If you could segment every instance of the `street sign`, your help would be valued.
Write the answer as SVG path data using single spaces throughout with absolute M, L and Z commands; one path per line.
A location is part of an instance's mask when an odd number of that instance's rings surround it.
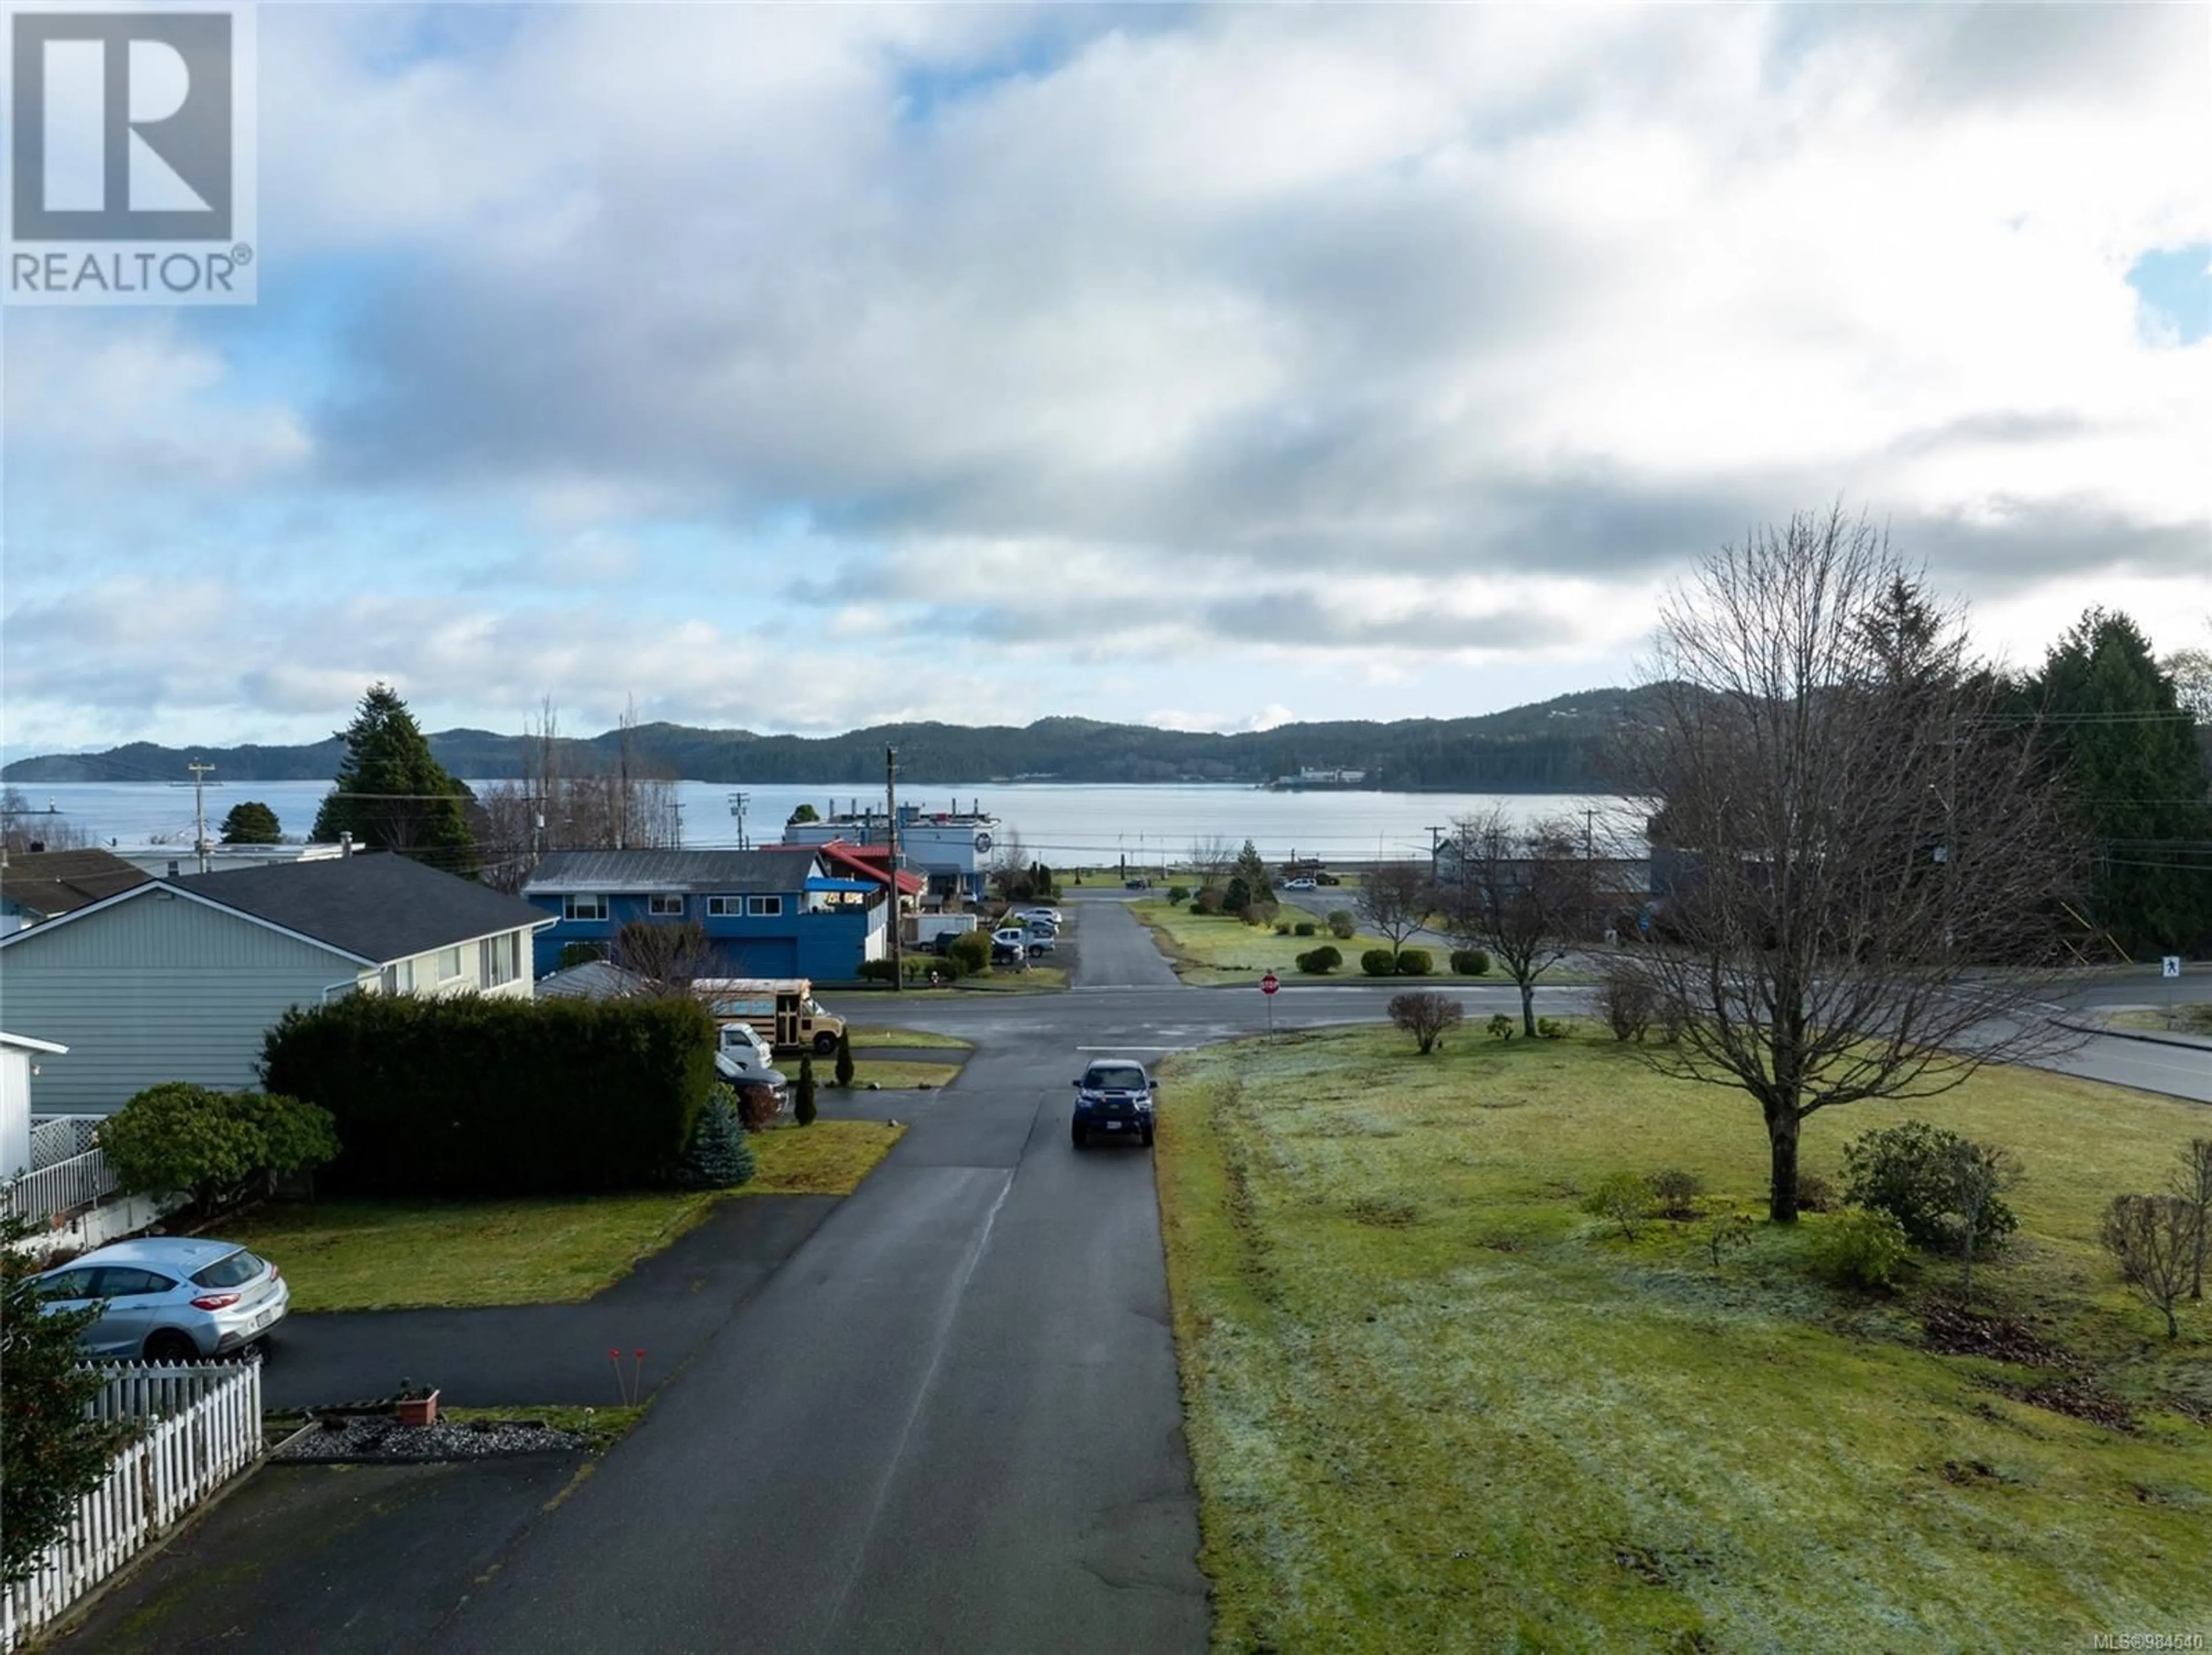
M 2177 955 L 2162 956 L 2162 977 L 2166 978 L 2179 978 L 2182 973 L 2182 958 Z
M 1272 971 L 1263 976 L 1260 985 L 1264 995 L 1271 996 L 1278 992 L 1280 985 L 1279 977 Z M 2170 971 L 2169 975 L 2179 974 Z

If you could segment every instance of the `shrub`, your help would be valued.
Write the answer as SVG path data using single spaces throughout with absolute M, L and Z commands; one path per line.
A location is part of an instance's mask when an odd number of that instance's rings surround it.
M 1540 1037 L 1547 1039 L 1563 1039 L 1570 1037 L 1573 1031 L 1573 1025 L 1571 1020 L 1540 1018 L 1537 1022 L 1537 1033 Z
M 926 983 L 933 978 L 941 983 L 957 981 L 966 973 L 959 959 L 949 954 L 942 955 L 924 952 L 905 953 L 902 961 L 904 976 L 908 980 Z
M 948 945 L 945 958 L 963 975 L 973 975 L 988 971 L 991 962 L 991 946 L 989 936 L 980 929 L 960 934 Z
M 1458 949 L 1451 952 L 1449 957 L 1449 968 L 1455 974 L 1468 976 L 1482 976 L 1487 974 L 1492 961 L 1486 952 L 1479 949 Z
M 1220 906 L 1223 910 L 1240 916 L 1255 901 L 1255 893 L 1250 883 L 1243 875 L 1232 875 L 1221 897 Z
M 775 1127 L 779 1112 L 779 1104 L 773 1088 L 764 1080 L 741 1077 L 734 1085 L 723 1086 L 723 1090 L 731 1092 L 738 1121 L 744 1130 L 750 1133 L 764 1131 Z
M 894 981 L 897 974 L 897 967 L 888 958 L 862 960 L 858 966 L 856 975 L 860 981 L 875 983 L 889 983 Z
M 1194 911 L 1207 915 L 1217 915 L 1223 911 L 1224 894 L 1218 888 L 1209 886 L 1200 890 L 1191 899 L 1190 905 Z
M 1641 1175 L 1620 1171 L 1606 1176 L 1583 1203 L 1584 1211 L 1619 1222 L 1626 1238 L 1635 1239 L 1635 1224 L 1650 1208 L 1654 1195 L 1650 1182 Z
M 1257 897 L 1237 911 L 1237 916 L 1249 925 L 1266 925 L 1273 923 L 1279 910 L 1279 905 L 1272 900 L 1262 897 Z
M 84 1362 L 77 1338 L 100 1314 L 99 1306 L 46 1315 L 33 1278 L 40 1263 L 32 1252 L 17 1245 L 34 1233 L 25 1220 L 11 1216 L 0 1220 L 0 1372 L 6 1380 L 5 1407 L 0 1409 L 0 1490 L 4 1490 L 5 1523 L 0 1525 L 0 1577 L 10 1584 L 29 1573 L 51 1542 L 67 1532 L 81 1499 L 108 1476 L 111 1455 L 130 1433 L 127 1423 L 93 1416 L 92 1407 L 107 1377 Z
M 1274 934 L 1278 935 L 1287 936 L 1292 934 L 1292 926 L 1287 922 L 1277 922 L 1273 927 Z
M 1670 1219 L 1684 1219 L 1696 1215 L 1696 1202 L 1705 1192 L 1705 1183 L 1699 1176 L 1685 1169 L 1669 1168 L 1652 1175 L 1650 1180 L 1650 1187 L 1662 1214 Z
M 1492 1038 L 1509 1041 L 1515 1036 L 1518 1026 L 1515 1019 L 1506 1013 L 1493 1013 L 1486 1025 L 1487 1032 Z
M 700 1113 L 679 1169 L 678 1182 L 687 1187 L 721 1189 L 740 1187 L 755 1177 L 756 1165 L 745 1130 L 739 1123 L 737 1102 L 729 1086 L 716 1082 Z
M 1599 1009 L 1617 1041 L 1643 1040 L 1653 1019 L 1655 1008 L 1654 996 L 1649 988 L 1638 979 L 1618 973 L 1609 974 L 1601 984 L 1597 996 Z
M 600 1002 L 467 995 L 441 998 L 359 994 L 312 1008 L 289 1010 L 264 1037 L 264 1070 L 269 1087 L 329 1110 L 341 1147 L 328 1175 L 333 1187 L 364 1194 L 467 1196 L 632 1189 L 666 1183 L 674 1174 L 713 1081 L 716 1025 L 697 1003 L 674 997 Z
M 1724 1251 L 1749 1246 L 1752 1238 L 1754 1222 L 1748 1214 L 1736 1213 L 1719 1215 L 1706 1227 L 1704 1238 L 1716 1271 L 1722 1267 Z
M 1463 1011 L 1457 1001 L 1444 995 L 1431 992 L 1416 992 L 1396 995 L 1389 1001 L 1388 1013 L 1391 1023 L 1414 1036 L 1419 1054 L 1427 1055 L 1437 1046 L 1446 1031 L 1461 1025 Z
M 1310 921 L 1302 921 L 1295 923 L 1293 927 L 1294 935 L 1302 938 L 1310 938 L 1317 934 L 1317 928 L 1316 923 Z
M 1332 910 L 1327 915 L 1326 922 L 1333 936 L 1340 940 L 1349 940 L 1355 934 L 1357 925 L 1355 917 L 1349 910 L 1340 909 Z
M 1419 977 L 1430 975 L 1432 966 L 1432 957 L 1429 950 L 1410 947 L 1401 950 L 1397 957 L 1396 970 L 1398 975 Z
M 1179 885 L 1170 886 L 1167 893 L 1167 899 L 1171 905 L 1179 905 L 1187 901 L 1191 894 L 1188 887 Z
M 604 943 L 588 941 L 570 941 L 562 946 L 556 961 L 556 970 L 566 970 L 574 966 L 599 961 L 606 958 L 606 948 Z
M 836 1084 L 841 1089 L 850 1089 L 854 1080 L 854 1066 L 848 1029 L 841 1027 L 837 1039 L 833 1074 Z
M 1839 1203 L 1833 1183 L 1822 1177 L 1801 1171 L 1798 1177 L 1797 1190 L 1797 1205 L 1800 1211 L 1823 1214 L 1835 1210 Z
M 268 1190 L 281 1177 L 322 1165 L 337 1155 L 340 1147 L 329 1111 L 286 1095 L 222 1092 L 185 1082 L 167 1082 L 138 1092 L 100 1126 L 100 1143 L 123 1189 L 146 1194 L 185 1193 L 203 1214 L 214 1214 Z
M 1297 967 L 1302 972 L 1313 975 L 1324 975 L 1342 964 L 1342 954 L 1332 945 L 1323 945 L 1316 948 L 1298 954 L 1296 958 Z
M 799 1127 L 810 1126 L 817 1117 L 817 1083 L 813 1072 L 811 1055 L 802 1055 L 794 1092 L 794 1119 Z
M 1870 1289 L 1886 1288 L 1893 1285 L 1909 1256 L 1911 1243 L 1898 1220 L 1889 1212 L 1852 1207 L 1843 1211 L 1816 1232 L 1813 1251 L 1816 1263 L 1826 1275 L 1844 1284 Z
M 2200 1232 L 2200 1218 L 2193 1203 L 2185 1196 L 2175 1195 L 2123 1195 L 2113 1197 L 2101 1220 L 2100 1242 L 2116 1261 L 2124 1281 L 2166 1319 L 2169 1339 L 2179 1337 L 2175 1305 L 2187 1291 L 2192 1275 Z
M 1397 975 L 1397 957 L 1390 949 L 1365 950 L 1361 956 L 1361 969 L 1366 975 L 1380 977 L 1392 977 Z
M 1845 1147 L 1846 1200 L 1854 1206 L 1887 1213 L 1895 1219 L 1911 1244 L 1923 1248 L 1958 1247 L 1961 1239 L 1962 1207 L 1970 1193 L 1961 1175 L 1975 1155 L 1987 1151 L 1955 1134 L 1916 1120 L 1865 1134 Z M 1975 1250 L 1986 1249 L 2017 1228 L 2017 1220 L 2000 1195 L 1981 1191 L 1975 1195 L 1971 1239 Z

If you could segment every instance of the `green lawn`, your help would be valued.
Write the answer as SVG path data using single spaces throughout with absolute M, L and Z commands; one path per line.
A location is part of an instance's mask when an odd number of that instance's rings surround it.
M 720 1199 L 763 1194 L 847 1194 L 879 1162 L 904 1130 L 879 1123 L 818 1121 L 809 1128 L 787 1127 L 754 1135 L 757 1177 L 737 1192 L 664 1191 L 480 1202 L 336 1200 L 267 1206 L 224 1226 L 223 1235 L 272 1258 L 283 1269 L 297 1311 L 576 1302 L 592 1296 L 698 1223 Z
M 2212 1037 L 2212 1004 L 2197 1003 L 2156 1009 L 2134 1009 L 2111 1014 L 2111 1021 L 2121 1027 L 2142 1031 L 2179 1032 L 2198 1037 Z
M 1705 1177 L 1712 1208 L 1755 1210 L 1762 1198 L 1765 1145 L 1754 1106 L 1736 1093 L 1656 1080 L 1609 1040 L 1493 1043 L 1462 1033 L 1428 1060 L 1395 1031 L 1348 1031 L 1213 1048 L 1167 1064 L 1156 1164 L 1219 1651 L 2027 1649 L 2087 1646 L 2091 1633 L 2212 1628 L 2212 1306 L 2193 1311 L 2179 1346 L 2119 1287 L 2092 1237 L 2109 1193 L 2158 1185 L 2177 1147 L 2212 1123 L 2201 1108 L 2030 1072 L 2000 1072 L 1910 1110 L 1867 1103 L 1813 1117 L 1805 1131 L 1806 1170 L 1837 1178 L 1844 1141 L 1911 1113 L 2018 1150 L 2029 1176 L 2011 1198 L 2022 1227 L 1981 1296 L 2079 1360 L 2083 1383 L 2126 1400 L 2137 1424 L 2124 1433 L 2019 1398 L 2052 1372 L 1929 1350 L 1917 1313 L 1952 1272 L 1936 1266 L 1897 1300 L 1866 1300 L 1823 1284 L 1805 1256 L 1823 1217 L 1756 1238 L 1717 1271 L 1690 1227 L 1655 1221 L 1632 1244 L 1580 1209 L 1578 1196 L 1608 1171 L 1684 1167 Z
M 1358 964 L 1361 953 L 1367 950 L 1390 947 L 1388 940 L 1360 930 L 1350 940 L 1336 940 L 1317 919 L 1315 936 L 1278 935 L 1271 926 L 1249 926 L 1233 916 L 1204 914 L 1168 904 L 1164 897 L 1133 902 L 1130 911 L 1151 929 L 1156 943 L 1186 983 L 1201 986 L 1250 982 L 1269 970 L 1294 981 L 1313 983 L 1340 980 L 1365 980 Z M 1337 946 L 1345 962 L 1327 977 L 1309 977 L 1297 970 L 1296 957 L 1326 944 Z M 1456 982 L 1504 982 L 1495 970 L 1483 978 L 1455 978 L 1447 972 L 1448 950 L 1429 949 L 1437 970 L 1433 978 L 1407 981 L 1411 985 L 1437 977 Z M 1294 924 L 1313 916 L 1285 904 L 1280 916 Z M 1546 973 L 1546 982 L 1565 980 L 1561 973 Z
M 935 1050 L 972 1051 L 973 1043 L 952 1036 L 916 1029 L 882 1025 L 851 1025 L 847 1029 L 850 1044 L 857 1051 L 869 1049 Z
M 912 1088 L 921 1086 L 943 1086 L 958 1076 L 962 1065 L 956 1062 L 859 1059 L 855 1061 L 853 1089 L 865 1091 L 872 1081 L 883 1089 Z M 830 1080 L 830 1071 L 826 1068 L 817 1073 L 818 1088 Z

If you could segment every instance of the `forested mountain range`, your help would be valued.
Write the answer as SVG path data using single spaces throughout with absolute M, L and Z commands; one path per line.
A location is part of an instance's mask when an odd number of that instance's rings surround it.
M 1635 712 L 1640 691 L 1603 688 L 1472 718 L 1297 723 L 1235 734 L 1186 732 L 1068 717 L 1044 718 L 1025 727 L 969 727 L 933 722 L 877 726 L 823 739 L 646 723 L 628 732 L 634 761 L 650 773 L 708 782 L 805 783 L 872 787 L 883 780 L 884 746 L 898 747 L 901 779 L 921 784 L 976 784 L 1018 778 L 1076 782 L 1264 782 L 1310 768 L 1365 770 L 1364 785 L 1395 791 L 1570 792 L 1604 790 L 1601 751 L 1607 733 Z M 137 742 L 98 753 L 48 755 L 18 760 L 0 771 L 5 781 L 37 783 L 184 779 L 191 759 L 214 764 L 226 782 L 328 778 L 337 771 L 343 744 L 337 736 L 309 745 L 177 748 Z M 453 774 L 472 781 L 521 777 L 532 739 L 464 727 L 429 734 L 432 753 Z M 622 731 L 558 741 L 558 764 L 569 774 L 610 770 L 619 759 Z

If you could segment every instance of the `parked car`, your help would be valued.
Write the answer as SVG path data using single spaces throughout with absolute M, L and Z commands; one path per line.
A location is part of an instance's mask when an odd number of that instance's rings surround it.
M 1150 879 L 1139 878 L 1125 880 L 1125 888 L 1133 891 L 1140 891 L 1149 889 Z
M 1288 879 L 1282 887 L 1285 890 L 1295 891 L 1312 890 L 1316 888 L 1317 881 L 1315 877 L 1301 877 Z
M 994 963 L 1024 963 L 1030 955 L 1029 934 L 1019 926 L 999 928 L 992 934 L 992 956 Z
M 1048 925 L 1033 924 L 1025 928 L 1028 951 L 1033 956 L 1053 952 L 1056 944 L 1056 931 Z
M 763 1085 L 769 1087 L 780 1113 L 790 1105 L 788 1078 L 774 1066 L 771 1050 L 756 1029 L 748 1023 L 734 1022 L 721 1025 L 715 1061 L 718 1078 L 735 1088 L 747 1084 Z
M 1150 1080 L 1140 1062 L 1115 1058 L 1093 1062 L 1075 1083 L 1076 1098 L 1072 1122 L 1072 1141 L 1077 1149 L 1087 1148 L 1094 1133 L 1105 1133 L 1150 1147 L 1153 1141 L 1158 1081 Z
M 34 1278 L 46 1312 L 55 1313 L 100 1304 L 101 1315 L 84 1329 L 80 1341 L 90 1355 L 155 1362 L 192 1361 L 240 1350 L 268 1336 L 289 1312 L 289 1288 L 276 1265 L 234 1244 L 204 1238 L 161 1237 L 128 1240 L 96 1250 Z
M 1048 906 L 1039 906 L 1019 910 L 1010 917 L 1024 922 L 1043 922 L 1056 927 L 1065 922 L 1061 910 Z

